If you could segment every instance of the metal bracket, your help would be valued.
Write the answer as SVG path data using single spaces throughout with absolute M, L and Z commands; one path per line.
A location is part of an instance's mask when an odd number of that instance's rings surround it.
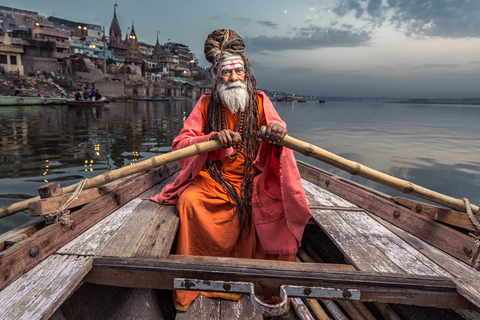
M 278 316 L 284 314 L 287 310 L 288 305 L 287 302 L 289 297 L 317 298 L 324 299 L 339 299 L 360 300 L 360 291 L 356 289 L 346 289 L 346 290 L 334 288 L 282 285 L 280 291 L 281 302 L 273 305 L 262 302 L 256 295 L 254 291 L 254 284 L 250 282 L 211 281 L 206 280 L 179 278 L 174 278 L 174 289 L 186 290 L 209 291 L 250 294 L 250 299 L 253 306 L 262 313 L 269 316 Z

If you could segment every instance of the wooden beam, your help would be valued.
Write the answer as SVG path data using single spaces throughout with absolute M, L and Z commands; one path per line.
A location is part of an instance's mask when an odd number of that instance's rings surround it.
M 150 172 L 88 204 L 70 215 L 71 226 L 65 226 L 58 222 L 47 226 L 26 239 L 18 243 L 14 246 L 0 253 L 0 290 L 1 290 L 56 251 L 89 228 L 132 199 L 139 194 L 174 173 L 178 168 L 176 164 L 172 163 L 159 168 Z
M 367 273 L 358 271 L 341 271 L 342 267 L 338 265 L 254 260 L 233 258 L 176 256 L 175 259 L 162 259 L 118 258 L 109 257 L 95 258 L 92 269 L 85 279 L 86 282 L 106 285 L 128 287 L 162 289 L 173 289 L 173 278 L 186 278 L 208 280 L 233 281 L 246 281 L 255 283 L 256 295 L 278 295 L 280 285 L 316 286 L 342 289 L 347 296 L 349 289 L 356 289 L 361 291 L 361 301 L 372 301 L 427 306 L 442 308 L 476 308 L 469 302 L 457 293 L 455 283 L 448 278 L 394 274 Z
M 413 212 L 405 207 L 394 203 L 388 198 L 374 191 L 362 186 L 304 163 L 298 162 L 298 168 L 303 178 L 333 193 L 397 226 L 440 249 L 450 254 L 460 260 L 471 265 L 470 259 L 472 252 L 474 252 L 472 237 Z
M 39 192 L 41 195 L 42 200 L 36 200 L 29 202 L 28 207 L 30 216 L 41 216 L 49 214 L 59 209 L 62 205 L 68 201 L 72 194 L 73 193 L 64 193 L 58 185 L 56 193 L 50 190 L 56 186 L 55 184 L 47 184 L 48 188 L 44 187 L 39 188 Z M 89 203 L 107 193 L 116 189 L 144 174 L 141 174 L 137 174 L 127 179 L 122 179 L 113 182 L 106 185 L 81 191 L 76 200 L 73 201 L 66 209 L 77 207 Z
M 447 209 L 421 202 L 401 197 L 392 197 L 391 199 L 396 203 L 400 204 L 408 208 L 414 212 L 436 221 L 455 226 L 471 231 L 478 232 L 480 231 L 473 225 L 468 216 L 465 212 L 461 212 Z

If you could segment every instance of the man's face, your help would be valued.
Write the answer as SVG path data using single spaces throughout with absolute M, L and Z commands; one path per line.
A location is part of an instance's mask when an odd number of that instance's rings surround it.
M 220 79 L 223 84 L 227 84 L 231 82 L 242 81 L 240 82 L 245 82 L 245 72 L 242 66 L 238 68 L 227 69 L 223 69 L 221 72 Z

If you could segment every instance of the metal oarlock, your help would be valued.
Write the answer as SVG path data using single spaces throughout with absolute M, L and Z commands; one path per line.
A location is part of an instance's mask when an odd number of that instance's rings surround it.
M 256 295 L 254 291 L 254 284 L 250 282 L 211 281 L 207 280 L 190 279 L 182 278 L 174 278 L 174 289 L 185 290 L 210 291 L 249 294 L 251 302 L 254 307 L 265 315 L 272 316 L 278 316 L 284 314 L 287 310 L 287 306 L 288 297 L 314 298 L 325 299 L 337 299 L 360 300 L 361 292 L 356 289 L 348 289 L 330 288 L 302 286 L 284 285 L 280 286 L 280 298 L 283 300 L 277 304 L 268 304 L 261 301 Z

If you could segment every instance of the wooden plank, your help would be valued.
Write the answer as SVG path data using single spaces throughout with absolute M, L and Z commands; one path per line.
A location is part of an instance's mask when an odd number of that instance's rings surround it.
M 360 270 L 372 272 L 379 271 L 377 265 L 391 266 L 390 260 L 404 272 L 409 274 L 449 276 L 445 271 L 375 220 L 363 211 L 349 211 L 337 210 L 333 211 L 312 210 L 313 217 L 325 231 L 349 257 Z M 342 203 L 346 208 L 355 205 L 337 196 L 310 182 L 303 180 L 304 189 L 310 201 L 327 207 L 333 203 Z M 349 252 L 357 252 L 360 242 L 365 248 L 366 256 L 354 257 L 349 255 Z M 382 272 L 395 272 L 399 270 L 395 267 Z M 377 255 L 377 251 L 382 252 Z M 335 219 L 335 221 L 328 220 Z
M 111 214 L 71 241 L 56 252 L 63 254 L 88 255 L 99 255 L 100 252 L 114 235 L 120 230 L 124 223 L 130 219 L 130 217 L 140 204 L 143 201 L 139 199 L 133 199 L 122 207 L 116 210 Z
M 244 259 L 202 257 L 203 261 L 162 259 L 114 258 L 105 257 L 94 259 L 92 271 L 86 276 L 85 281 L 98 284 L 131 287 L 163 289 L 172 289 L 173 278 L 187 278 L 209 280 L 234 281 L 248 281 L 254 283 L 257 295 L 278 295 L 279 287 L 283 285 L 317 286 L 342 289 L 347 297 L 349 289 L 360 289 L 362 301 L 373 301 L 428 306 L 443 308 L 476 308 L 457 293 L 455 284 L 448 278 L 410 275 L 367 273 L 358 271 L 354 272 L 340 271 L 315 270 L 319 264 L 290 262 L 292 266 L 279 268 L 273 260 L 270 267 L 251 266 L 242 264 Z
M 125 257 L 136 255 L 147 254 L 153 254 L 153 258 L 158 254 L 162 254 L 165 258 L 170 251 L 179 223 L 179 218 L 174 213 L 169 217 L 170 210 L 165 210 L 167 206 L 163 206 L 148 199 L 141 202 L 131 215 L 126 219 L 117 233 L 110 238 L 103 249 L 97 255 Z M 154 188 L 158 188 L 162 189 L 165 185 L 173 181 L 170 176 L 150 189 Z M 156 236 L 160 237 L 157 242 Z
M 404 206 L 415 212 L 424 216 L 431 219 L 445 223 L 450 225 L 459 227 L 470 231 L 479 232 L 479 230 L 474 226 L 465 212 L 461 212 L 447 209 L 425 203 L 401 197 L 392 197 L 391 199 L 395 202 Z
M 91 267 L 92 261 L 92 257 L 60 255 L 55 254 L 50 256 L 0 292 L 0 319 L 48 319 L 75 288 L 88 272 Z
M 174 320 L 220 320 L 221 306 L 219 299 L 212 299 L 199 295 L 194 301 L 186 312 L 178 312 Z
M 105 244 L 104 248 L 99 251 L 97 255 L 106 256 L 127 257 L 133 255 L 145 235 L 145 233 L 154 219 L 159 204 L 146 200 L 134 199 L 141 202 L 139 204 L 121 225 L 119 229 Z
M 146 233 L 141 243 L 134 254 L 134 256 L 156 258 L 166 258 L 170 252 L 179 226 L 180 221 L 176 207 L 173 205 L 161 205 L 157 203 L 151 202 L 150 203 L 151 210 L 156 213 L 154 219 Z
M 353 266 L 360 270 L 367 270 L 371 272 L 392 272 L 403 273 L 402 269 L 386 257 L 383 252 L 373 245 L 358 232 L 355 226 L 350 225 L 341 215 L 339 211 L 317 210 L 311 210 L 312 217 L 342 252 Z M 303 180 L 302 182 L 309 205 L 339 206 L 348 207 L 355 207 L 354 205 L 330 192 L 324 190 L 310 182 Z
M 354 204 L 392 223 L 413 234 L 423 240 L 439 248 L 466 263 L 470 263 L 471 252 L 473 252 L 473 245 L 471 241 L 471 237 L 448 227 L 417 214 L 402 206 L 393 203 L 379 194 L 370 190 L 363 188 L 358 188 L 356 184 L 348 182 L 330 174 L 327 174 L 321 170 L 303 163 L 298 163 L 299 170 L 303 178 L 317 185 L 325 186 L 325 189 L 339 196 L 347 199 Z
M 364 212 L 339 212 L 340 216 L 351 225 L 355 227 L 358 234 L 364 238 L 383 253 L 385 257 L 396 264 L 404 272 L 408 274 L 448 276 L 450 275 L 429 259 L 420 253 L 396 235 L 368 215 Z M 367 269 L 361 269 L 364 271 L 374 271 Z
M 262 313 L 253 307 L 253 306 L 248 295 L 243 295 L 240 300 L 236 301 L 227 300 L 223 299 L 220 301 L 221 305 L 221 314 L 220 319 L 223 320 L 237 319 L 242 320 L 263 320 L 264 318 Z
M 27 239 L 0 253 L 0 264 L 2 267 L 0 270 L 0 290 L 4 288 L 64 245 L 107 216 L 112 212 L 132 199 L 137 195 L 173 173 L 170 170 L 171 166 L 167 165 L 148 173 L 140 178 L 138 178 L 114 191 L 108 193 L 102 197 L 76 211 L 70 215 L 71 226 L 65 226 L 60 223 L 56 223 L 43 228 L 41 232 L 37 232 Z
M 5 242 L 10 241 L 19 237 L 25 238 L 23 235 L 30 236 L 45 226 L 45 220 L 42 218 L 34 218 L 23 224 L 19 226 L 0 235 L 0 252 L 1 252 L 8 248 L 5 244 Z
M 145 173 L 141 173 L 121 180 L 112 182 L 103 186 L 84 190 L 81 191 L 76 200 L 75 200 L 66 208 L 68 209 L 80 206 L 91 202 L 105 194 L 114 190 L 137 178 L 141 177 Z M 51 197 L 30 202 L 28 206 L 30 216 L 42 216 L 54 212 L 70 199 L 72 193 L 63 194 L 63 192 L 56 196 L 51 190 L 49 193 Z M 46 193 L 46 190 L 41 192 Z
M 459 293 L 475 305 L 480 308 L 480 272 L 472 267 L 455 259 L 444 252 L 429 244 L 388 222 L 372 214 L 372 218 L 373 218 L 390 230 L 423 254 L 429 258 L 445 270 L 450 273 L 450 277 L 454 280 L 458 287 L 457 289 Z

